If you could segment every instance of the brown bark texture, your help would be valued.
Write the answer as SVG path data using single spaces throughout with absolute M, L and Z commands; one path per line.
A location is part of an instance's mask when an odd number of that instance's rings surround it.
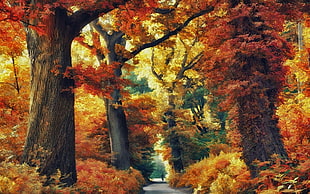
M 27 43 L 29 54 L 31 61 L 31 79 L 30 108 L 28 132 L 23 155 L 23 161 L 31 165 L 38 165 L 40 174 L 50 176 L 60 170 L 61 174 L 60 181 L 68 185 L 71 185 L 76 182 L 77 178 L 75 166 L 75 144 L 74 111 L 74 95 L 71 90 L 74 85 L 74 81 L 62 76 L 67 67 L 71 67 L 71 42 L 74 37 L 72 33 L 66 25 L 66 12 L 63 10 L 57 10 L 55 14 L 50 16 L 46 22 L 47 30 L 47 34 L 43 35 L 39 35 L 32 29 L 26 27 L 27 35 Z

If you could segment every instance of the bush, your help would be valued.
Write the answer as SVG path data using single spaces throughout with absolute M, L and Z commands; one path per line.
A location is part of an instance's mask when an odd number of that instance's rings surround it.
M 77 161 L 78 182 L 74 186 L 66 188 L 62 188 L 60 183 L 58 180 L 59 173 L 52 176 L 52 179 L 55 180 L 51 185 L 43 187 L 43 182 L 47 179 L 44 177 L 39 175 L 36 168 L 23 164 L 22 165 L 9 162 L 4 162 L 0 163 L 0 193 L 11 194 L 19 193 L 24 194 L 58 193 L 110 193 L 127 194 L 138 193 L 144 183 L 144 179 L 138 170 L 132 169 L 124 171 L 117 170 L 107 165 L 106 163 L 91 159 L 81 161 Z
M 37 172 L 37 169 L 29 166 L 25 164 L 19 165 L 21 164 L 17 164 L 10 162 L 1 162 L 0 165 L 0 193 L 11 194 L 22 193 L 26 193 L 24 194 L 30 193 L 34 194 L 39 193 L 43 190 L 42 181 L 41 182 L 42 179 Z
M 240 159 L 241 153 L 233 152 L 235 153 L 226 153 L 222 152 L 218 155 L 212 155 L 208 158 L 204 159 L 201 161 L 190 166 L 186 171 L 181 177 L 178 182 L 177 186 L 182 187 L 186 187 L 191 186 L 196 192 L 207 193 L 214 193 L 218 194 L 235 193 L 241 192 L 247 190 L 251 186 L 250 173 L 247 168 L 246 164 Z
M 134 169 L 130 168 L 129 170 L 123 171 L 117 170 L 111 167 L 108 167 L 107 163 L 91 159 L 81 161 L 77 161 L 78 182 L 77 182 L 75 190 L 79 192 L 94 193 L 112 193 L 125 194 L 138 193 L 144 183 L 144 179 L 140 172 Z
M 257 164 L 261 170 L 261 171 L 256 181 L 256 192 L 259 193 L 309 193 L 310 189 L 310 160 L 298 161 L 296 160 L 292 161 L 288 160 L 284 161 L 276 157 L 274 157 L 271 161 L 263 162 L 258 162 Z

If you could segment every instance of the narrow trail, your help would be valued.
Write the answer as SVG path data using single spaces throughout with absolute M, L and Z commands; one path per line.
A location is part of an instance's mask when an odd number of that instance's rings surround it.
M 178 189 L 174 189 L 170 187 L 169 188 L 169 184 L 158 179 L 159 180 L 152 180 L 155 181 L 151 184 L 144 187 L 143 188 L 144 194 L 191 194 L 190 190 L 188 189 L 182 189 L 176 188 Z

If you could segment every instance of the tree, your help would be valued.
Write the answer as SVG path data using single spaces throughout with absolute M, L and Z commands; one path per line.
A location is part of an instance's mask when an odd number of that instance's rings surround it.
M 309 82 L 309 52 L 308 54 L 310 40 L 309 31 L 310 33 L 309 23 L 307 26 L 307 18 L 305 18 L 304 22 L 288 22 L 284 34 L 287 40 L 293 40 L 293 43 L 298 50 L 293 60 L 287 60 L 284 65 L 289 68 L 286 77 L 288 84 L 284 89 L 281 95 L 283 99 L 284 103 L 279 106 L 277 110 L 277 114 L 279 117 L 279 125 L 281 134 L 283 138 L 284 144 L 290 158 L 290 159 L 300 161 L 307 161 L 309 154 L 310 127 L 309 108 Z M 293 37 L 297 37 L 296 41 Z M 297 32 L 297 36 L 296 36 L 295 32 Z
M 213 6 L 206 6 L 199 10 L 194 14 L 189 16 L 183 23 L 179 24 L 177 22 L 177 27 L 164 33 L 162 37 L 156 39 L 154 35 L 148 35 L 147 31 L 148 29 L 143 30 L 144 26 L 143 21 L 149 18 L 145 17 L 146 11 L 153 11 L 158 14 L 167 14 L 178 8 L 174 7 L 172 10 L 165 8 L 158 9 L 149 5 L 141 6 L 141 3 L 134 6 L 131 4 L 127 4 L 116 11 L 116 13 L 112 12 L 110 17 L 114 16 L 118 21 L 108 18 L 109 22 L 108 26 L 97 20 L 91 24 L 100 35 L 105 42 L 101 45 L 95 45 L 96 42 L 100 42 L 99 36 L 93 41 L 93 45 L 89 45 L 82 41 L 82 44 L 91 49 L 94 49 L 97 57 L 101 66 L 108 65 L 114 67 L 114 78 L 111 79 L 120 79 L 122 74 L 122 68 L 124 63 L 138 54 L 145 49 L 158 45 L 169 39 L 172 36 L 176 35 L 194 19 L 210 12 L 213 10 Z M 107 109 L 107 120 L 108 120 L 111 145 L 111 150 L 114 156 L 113 162 L 116 167 L 122 169 L 126 169 L 130 166 L 128 142 L 128 131 L 126 121 L 126 117 L 122 105 L 120 90 L 120 86 L 115 83 L 113 84 L 109 80 L 107 84 L 112 90 L 109 95 L 105 97 L 105 102 Z M 126 41 L 130 40 L 132 45 L 136 47 L 130 51 L 125 48 Z M 101 83 L 96 84 L 100 86 L 96 89 L 102 90 Z M 112 27 L 111 23 L 117 23 L 118 25 Z M 131 21 L 134 25 L 127 26 Z M 142 41 L 135 41 L 135 39 L 142 39 Z M 152 0 L 147 3 L 152 5 Z M 124 39 L 125 36 L 130 38 Z M 143 15 L 139 15 L 140 11 Z M 104 50 L 100 48 L 104 46 Z
M 95 3 L 64 1 L 20 1 L 10 5 L 9 1 L 4 3 L 3 10 L 7 13 L 7 18 L 15 21 L 20 20 L 25 26 L 27 37 L 27 46 L 31 63 L 31 80 L 30 107 L 28 133 L 22 161 L 32 165 L 38 165 L 40 174 L 50 176 L 59 169 L 61 173 L 60 181 L 67 185 L 71 185 L 76 182 L 75 156 L 74 127 L 74 95 L 71 90 L 74 85 L 74 81 L 63 75 L 67 68 L 71 68 L 71 45 L 72 41 L 79 33 L 82 28 L 101 14 L 107 13 L 126 1 L 93 2 Z M 70 9 L 73 7 L 80 8 L 78 11 Z
M 151 56 L 145 55 L 140 55 L 141 62 L 141 66 L 151 66 L 149 72 L 152 73 L 155 80 L 161 87 L 164 94 L 167 95 L 166 109 L 164 110 L 163 117 L 166 124 L 165 129 L 168 133 L 167 137 L 165 137 L 171 149 L 171 153 L 172 157 L 170 161 L 174 171 L 179 172 L 184 169 L 183 150 L 181 143 L 181 137 L 177 127 L 180 127 L 180 123 L 176 122 L 181 118 L 177 118 L 177 111 L 181 108 L 182 102 L 182 96 L 191 88 L 186 88 L 186 85 L 191 85 L 195 76 L 193 68 L 198 62 L 202 55 L 198 52 L 202 49 L 197 37 L 191 38 L 196 35 L 189 32 L 190 28 L 187 29 L 178 34 L 177 38 L 170 38 L 170 44 L 159 45 L 153 48 Z M 185 33 L 188 36 L 186 40 L 182 40 Z M 144 60 L 143 56 L 149 59 L 148 60 Z M 147 79 L 151 79 L 149 75 Z
M 217 16 L 218 20 L 214 20 L 213 26 L 221 25 L 221 29 L 214 28 L 209 31 L 207 37 L 214 40 L 208 43 L 210 49 L 214 49 L 215 56 L 206 55 L 206 63 L 205 68 L 209 81 L 209 86 L 213 88 L 217 93 L 226 98 L 220 105 L 226 110 L 230 110 L 230 117 L 234 122 L 234 126 L 242 136 L 241 143 L 243 150 L 243 156 L 245 161 L 250 168 L 253 177 L 257 176 L 258 170 L 252 162 L 255 160 L 265 161 L 271 159 L 272 154 L 276 154 L 283 158 L 287 158 L 287 154 L 282 141 L 277 124 L 278 120 L 275 115 L 276 107 L 279 102 L 279 94 L 284 84 L 285 69 L 282 65 L 284 61 L 292 56 L 292 48 L 279 34 L 283 29 L 286 14 L 282 14 L 284 9 L 293 13 L 294 11 L 285 7 L 291 5 L 272 2 L 266 2 L 262 3 L 255 1 L 230 1 L 230 5 L 222 15 Z M 216 37 L 212 36 L 217 33 Z

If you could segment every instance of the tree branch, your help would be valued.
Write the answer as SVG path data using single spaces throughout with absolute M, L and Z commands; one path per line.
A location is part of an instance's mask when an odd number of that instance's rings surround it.
M 188 64 L 185 68 L 187 70 L 192 68 L 196 65 L 203 55 L 203 52 L 201 52 L 193 58 Z
M 18 75 L 16 66 L 15 62 L 15 58 L 13 56 L 12 59 L 14 74 L 15 80 L 17 93 L 19 94 L 20 92 L 20 87 L 18 79 Z
M 180 40 L 181 42 L 185 48 L 185 53 L 182 61 L 181 68 L 178 73 L 176 77 L 176 79 L 182 79 L 184 76 L 185 71 L 187 71 L 189 69 L 193 68 L 195 64 L 199 61 L 203 54 L 203 52 L 201 52 L 197 55 L 187 64 L 187 62 L 189 51 L 190 50 L 183 40 L 181 38 Z M 192 47 L 198 42 L 198 38 L 196 36 L 191 46 Z
M 175 30 L 171 31 L 162 37 L 152 42 L 144 44 L 143 45 L 139 47 L 135 50 L 131 52 L 131 56 L 133 57 L 140 53 L 143 50 L 147 48 L 153 47 L 160 44 L 161 43 L 168 39 L 172 36 L 176 35 L 183 29 L 194 19 L 201 16 L 206 14 L 209 13 L 215 9 L 213 8 L 215 7 L 211 6 L 210 7 L 195 14 L 194 14 L 190 17 L 181 25 L 177 28 Z M 124 58 L 123 61 L 124 62 L 130 59 L 131 58 Z
M 92 21 L 99 17 L 101 15 L 109 12 L 116 8 L 120 5 L 122 5 L 129 1 L 130 0 L 122 0 L 120 3 L 118 0 L 118 3 L 112 3 L 112 6 L 106 6 L 105 8 L 99 9 L 90 10 L 88 9 L 80 9 L 80 10 L 75 12 L 70 16 L 69 17 L 69 21 L 73 28 L 72 29 L 75 36 L 77 35 L 84 26 L 88 24 Z
M 108 32 L 105 30 L 104 30 L 102 26 L 98 24 L 99 20 L 97 17 L 95 20 L 90 23 L 91 27 L 92 27 L 102 36 L 105 41 L 109 40 L 108 39 Z

